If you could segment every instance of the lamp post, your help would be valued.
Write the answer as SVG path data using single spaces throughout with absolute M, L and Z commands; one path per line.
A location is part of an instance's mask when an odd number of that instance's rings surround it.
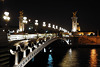
M 58 34 L 58 26 L 56 24 L 56 38 Z
M 6 33 L 7 31 L 7 22 L 10 21 L 9 12 L 4 12 L 4 14 L 3 18 L 6 22 L 5 27 Z
M 23 17 L 23 23 L 26 24 L 27 24 L 28 20 L 27 22 L 27 17 Z
M 46 22 L 43 22 L 43 27 L 47 27 L 46 26 Z M 46 31 L 45 33 L 45 38 L 46 36 Z M 44 29 L 45 32 L 45 28 Z
M 63 28 L 59 27 L 59 31 L 61 31 L 61 29 Z
M 35 30 L 37 35 L 37 40 L 38 38 L 37 27 L 39 25 L 38 20 L 35 20 L 35 24 L 36 28 Z
M 58 29 L 58 26 L 56 24 L 56 29 Z
M 55 29 L 55 25 L 53 23 L 52 28 Z
M 49 27 L 48 31 L 49 29 L 49 36 L 51 40 L 50 32 L 51 34 L 51 23 L 48 23 L 48 29 Z
M 62 27 L 59 27 L 59 37 L 62 37 L 62 31 L 61 33 Z
M 55 25 L 54 24 L 52 25 L 53 31 L 53 37 L 55 37 Z
M 28 17 L 23 17 L 23 22 L 22 20 L 23 24 L 23 31 L 25 32 L 26 29 L 24 28 L 26 28 L 25 25 L 26 24 L 28 23 L 27 18 Z
M 51 23 L 48 23 L 48 28 L 51 28 Z
M 46 22 L 43 22 L 43 27 L 46 27 Z

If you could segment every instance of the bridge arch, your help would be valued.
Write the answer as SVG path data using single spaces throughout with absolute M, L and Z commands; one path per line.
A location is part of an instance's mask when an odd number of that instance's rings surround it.
M 19 64 L 13 66 L 16 67 L 23 67 L 34 57 L 41 51 L 46 47 L 47 47 L 53 43 L 53 42 L 61 40 L 64 44 L 65 42 L 67 46 L 67 44 L 66 39 L 64 38 L 50 38 L 52 39 L 48 39 L 47 42 L 46 40 L 44 44 L 40 45 L 26 56 L 24 59 L 23 57 Z

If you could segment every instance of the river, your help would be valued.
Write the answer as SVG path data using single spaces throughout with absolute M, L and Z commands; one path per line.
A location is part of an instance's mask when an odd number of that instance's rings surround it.
M 55 51 L 53 51 L 50 53 L 41 53 L 43 52 L 40 53 L 29 62 L 26 66 L 27 67 L 100 67 L 100 48 L 66 48 L 66 50 L 64 49 L 65 50 L 61 49 L 62 50 L 59 49 Z

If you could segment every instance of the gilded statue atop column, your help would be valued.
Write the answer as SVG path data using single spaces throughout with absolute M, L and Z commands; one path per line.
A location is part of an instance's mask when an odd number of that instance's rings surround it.
M 73 13 L 73 17 L 76 17 L 77 11 L 76 11 L 74 12 Z
M 23 16 L 23 10 L 19 12 L 21 17 L 22 16 Z

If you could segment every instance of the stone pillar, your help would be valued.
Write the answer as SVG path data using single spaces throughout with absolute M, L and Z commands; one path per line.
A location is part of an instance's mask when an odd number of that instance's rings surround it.
M 77 21 L 78 17 L 71 17 L 72 21 L 72 32 L 77 32 Z
M 32 48 L 31 47 L 29 48 L 30 52 L 32 52 Z
M 22 32 L 24 31 L 24 27 L 23 18 L 23 11 L 20 11 L 19 22 L 19 31 Z
M 24 50 L 23 54 L 23 58 L 27 57 L 26 56 L 26 50 Z
M 15 55 L 15 65 L 18 65 L 18 52 L 16 52 Z
M 72 21 L 72 32 L 77 32 L 77 23 L 78 25 L 77 21 L 78 17 L 76 17 L 76 15 L 77 11 L 75 12 L 73 12 L 73 17 L 71 17 Z

